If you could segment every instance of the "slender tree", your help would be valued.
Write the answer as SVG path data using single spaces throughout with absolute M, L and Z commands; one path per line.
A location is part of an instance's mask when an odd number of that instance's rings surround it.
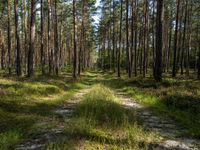
M 148 28 L 148 0 L 144 0 L 144 4 L 145 2 L 144 7 L 144 45 L 143 43 L 144 48 L 142 49 L 144 49 L 143 58 L 143 77 L 147 76 L 146 75 L 147 63 L 147 54 L 148 40 L 147 42 L 148 38 L 148 30 L 147 32 Z
M 14 2 L 15 18 L 15 31 L 16 47 L 16 73 L 19 77 L 20 76 L 22 75 L 21 64 L 21 58 L 20 43 L 19 33 L 18 24 L 19 24 L 18 19 L 18 0 L 15 0 Z
M 58 57 L 59 52 L 58 37 L 58 24 L 57 9 L 57 0 L 54 0 L 54 15 L 55 19 L 54 26 L 54 41 L 55 55 L 55 66 L 54 64 L 55 68 L 55 72 L 57 76 L 58 75 L 59 69 L 59 60 L 58 59 L 59 55 Z
M 181 61 L 181 65 L 180 63 L 181 69 L 181 73 L 183 76 L 184 61 L 183 63 L 184 59 L 186 46 L 185 39 L 186 41 L 186 37 L 187 23 L 187 17 L 188 13 L 187 15 L 188 11 L 187 8 L 188 10 L 188 0 L 186 0 L 185 9 L 184 24 L 183 35 L 182 44 L 182 48 Z
M 162 81 L 162 14 L 163 10 L 162 12 L 163 6 L 163 0 L 157 0 L 157 10 L 156 27 L 156 53 L 155 68 L 155 72 L 154 76 L 155 80 L 159 82 Z
M 115 62 L 116 54 L 115 56 L 116 52 L 116 46 L 115 48 L 116 44 L 116 41 L 115 43 L 116 37 L 115 39 L 116 33 L 115 35 L 116 29 L 115 31 L 116 26 L 115 19 L 115 0 L 112 0 L 112 10 L 113 8 L 112 13 L 112 32 L 113 30 L 112 37 L 112 65 L 114 73 L 116 70 L 116 60 Z
M 173 64 L 172 77 L 176 77 L 177 66 L 176 61 L 177 63 L 177 44 L 178 32 L 179 18 L 179 14 L 180 4 L 180 0 L 177 0 L 177 4 L 176 19 L 175 31 L 174 38 L 174 49 Z
M 131 64 L 130 62 L 131 66 L 130 69 L 131 67 L 131 73 L 132 75 L 133 63 L 133 59 L 134 55 L 133 57 L 134 53 L 133 55 L 134 49 L 134 23 L 135 19 L 134 16 L 135 18 L 134 13 L 134 8 L 135 10 L 134 5 L 134 0 L 132 0 L 131 3 L 132 10 L 131 23 Z
M 198 50 L 199 48 L 198 55 L 198 72 L 197 77 L 200 81 L 200 36 L 199 35 L 200 31 L 199 33 L 200 27 L 200 25 L 198 25 Z
M 51 40 L 51 19 L 50 21 L 51 17 L 51 0 L 49 0 L 47 1 L 48 5 L 48 28 L 47 26 L 48 30 L 48 34 L 47 39 L 48 37 L 47 43 L 48 57 L 49 72 L 50 75 L 52 72 L 52 67 L 53 69 L 52 62 L 52 55 Z
M 40 12 L 41 10 L 41 42 L 40 40 L 41 44 L 40 42 L 41 48 L 40 46 L 41 51 L 40 49 L 41 53 L 41 59 L 40 57 L 41 62 L 42 74 L 45 74 L 45 61 L 44 46 L 44 15 L 43 17 L 44 11 L 44 5 L 43 0 L 41 0 L 40 6 L 41 8 Z
M 30 34 L 29 45 L 28 60 L 28 75 L 29 77 L 33 75 L 34 71 L 33 73 L 34 70 L 33 69 L 33 62 L 34 64 L 33 59 L 34 52 L 35 36 L 35 23 L 36 7 L 36 0 L 32 0 L 31 3 L 31 13 L 30 28 Z
M 123 0 L 121 0 L 120 9 L 120 27 L 119 31 L 120 29 L 119 34 L 119 46 L 118 53 L 117 62 L 118 60 L 117 65 L 117 69 L 118 77 L 122 76 L 121 75 L 120 69 L 121 65 L 121 58 L 120 60 L 121 54 L 122 40 L 122 21 L 123 7 Z
M 8 65 L 9 75 L 11 75 L 11 27 L 10 23 L 11 17 L 11 10 L 10 5 L 11 7 L 11 2 L 12 1 L 8 0 L 8 6 L 7 4 L 8 10 L 7 14 L 8 12 L 8 16 L 7 21 L 8 19 L 7 26 L 7 38 L 8 40 L 7 39 L 8 45 Z
M 131 77 L 131 71 L 130 60 L 130 56 L 129 41 L 129 0 L 126 0 L 126 48 L 127 62 L 127 66 L 128 76 Z
M 5 49 L 4 36 L 2 32 L 2 30 L 0 30 L 0 40 L 1 54 L 1 67 L 4 71 L 5 67 Z
M 138 0 L 133 0 L 135 1 L 134 6 L 134 19 L 135 17 L 134 21 L 135 19 L 134 24 L 135 28 L 134 35 L 134 54 L 135 58 L 134 56 L 134 62 L 135 76 L 137 76 L 137 42 L 138 44 L 137 39 L 137 33 L 138 35 L 137 28 L 138 30 L 137 23 L 137 4 Z
M 78 74 L 80 77 L 81 71 L 82 57 L 83 57 L 82 54 L 83 56 L 84 41 L 84 36 L 85 24 L 84 19 L 85 21 L 85 0 L 83 0 L 82 5 L 82 18 L 81 27 L 81 31 L 80 35 L 81 33 L 80 37 L 81 35 L 80 40 L 80 48 L 78 58 L 79 58 L 78 69 Z
M 77 46 L 76 31 L 76 4 L 75 0 L 73 0 L 73 43 L 74 49 L 73 47 L 74 51 L 74 55 L 73 66 L 73 77 L 76 78 L 77 78 Z
M 23 19 L 24 23 L 24 27 L 23 25 L 24 29 L 24 45 L 25 57 L 24 61 L 25 65 L 24 64 L 25 68 L 25 72 L 27 72 L 27 63 L 28 49 L 28 45 L 27 30 L 27 0 L 22 1 L 24 2 L 24 12 L 23 17 L 24 21 Z

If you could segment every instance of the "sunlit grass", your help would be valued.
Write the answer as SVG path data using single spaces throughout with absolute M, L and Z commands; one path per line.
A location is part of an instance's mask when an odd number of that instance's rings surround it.
M 200 81 L 192 79 L 188 79 L 180 78 L 173 79 L 169 77 L 165 78 L 163 82 L 157 83 L 150 77 L 145 78 L 141 77 L 136 77 L 129 79 L 124 75 L 120 80 L 112 75 L 104 74 L 105 77 L 103 81 L 104 84 L 115 89 L 122 91 L 133 97 L 134 100 L 136 100 L 144 105 L 151 108 L 161 116 L 165 117 L 166 115 L 176 120 L 178 124 L 183 126 L 188 129 L 188 133 L 182 133 L 187 136 L 187 135 L 195 137 L 200 137 L 200 85 Z
M 178 123 L 182 124 L 190 130 L 186 135 L 191 135 L 195 137 L 200 137 L 200 112 L 199 114 L 200 106 L 200 82 L 192 79 L 186 80 L 181 78 L 175 79 L 167 78 L 161 83 L 155 83 L 153 79 L 148 77 L 144 79 L 140 77 L 129 79 L 123 76 L 121 79 L 115 77 L 111 74 L 103 74 L 99 72 L 85 72 L 76 82 L 71 78 L 71 74 L 63 73 L 58 77 L 52 76 L 43 76 L 37 75 L 30 79 L 24 77 L 20 78 L 12 77 L 0 77 L 0 140 L 0 150 L 12 149 L 17 144 L 25 140 L 30 139 L 35 136 L 43 130 L 54 128 L 59 124 L 59 119 L 55 117 L 52 111 L 64 103 L 80 90 L 91 86 L 99 82 L 105 86 L 99 85 L 94 87 L 78 107 L 70 123 L 66 125 L 66 131 L 67 139 L 59 139 L 54 143 L 48 144 L 48 149 L 109 149 L 147 149 L 159 141 L 159 137 L 154 133 L 148 132 L 138 125 L 137 120 L 132 111 L 124 109 L 121 105 L 120 100 L 116 98 L 115 93 L 110 89 L 112 88 L 128 94 L 136 100 L 146 106 L 151 108 L 161 116 L 169 116 L 176 119 Z
M 58 77 L 54 76 L 47 76 L 35 75 L 34 77 L 30 78 L 23 77 L 19 78 L 13 76 L 9 77 L 0 77 L 0 135 L 0 139 L 3 139 L 0 144 L 0 149 L 4 150 L 13 148 L 17 144 L 21 142 L 30 138 L 31 139 L 33 135 L 36 135 L 42 131 L 40 130 L 45 130 L 48 128 L 52 128 L 59 125 L 59 120 L 54 116 L 53 111 L 58 107 L 64 103 L 80 90 L 89 87 L 87 86 L 94 83 L 95 74 L 84 74 L 76 81 L 72 79 L 71 74 L 63 74 Z
M 87 94 L 84 99 L 79 106 L 77 111 L 77 115 L 79 116 L 83 116 L 86 118 L 91 118 L 91 120 L 95 120 L 97 123 L 97 124 L 101 123 L 105 124 L 109 124 L 109 126 L 118 126 L 127 122 L 126 120 L 128 119 L 126 115 L 125 117 L 125 110 L 121 105 L 120 101 L 115 97 L 113 91 L 112 91 L 108 88 L 105 87 L 101 85 L 98 85 L 94 87 L 90 93 L 91 94 Z
M 92 89 L 84 98 L 82 102 L 78 106 L 74 114 L 74 116 L 66 126 L 65 133 L 69 140 L 71 141 L 59 139 L 58 141 L 49 144 L 47 149 L 53 149 L 56 147 L 67 147 L 67 145 L 71 145 L 70 149 L 87 149 L 91 150 L 96 149 L 132 149 L 136 150 L 147 149 L 154 146 L 160 139 L 158 135 L 154 133 L 147 131 L 138 125 L 136 117 L 134 115 L 134 111 L 128 110 L 122 106 L 120 100 L 116 97 L 114 92 L 108 88 L 102 85 L 95 85 Z

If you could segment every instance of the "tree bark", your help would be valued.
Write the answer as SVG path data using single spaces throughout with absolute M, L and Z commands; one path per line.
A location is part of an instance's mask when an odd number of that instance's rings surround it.
M 131 76 L 131 71 L 130 66 L 131 68 L 130 63 L 130 56 L 129 41 L 129 19 L 128 21 L 129 17 L 129 0 L 126 0 L 126 48 L 127 62 L 127 68 L 129 79 Z
M 162 80 L 162 14 L 163 10 L 162 12 L 163 6 L 163 0 L 157 0 L 157 10 L 156 27 L 156 53 L 155 68 L 155 72 L 154 77 L 157 82 L 163 81 Z
M 41 48 L 40 46 L 41 51 L 40 49 L 41 53 L 41 56 L 40 61 L 41 59 L 41 64 L 42 74 L 45 74 L 45 61 L 44 46 L 44 15 L 43 17 L 44 11 L 44 5 L 43 0 L 41 0 L 41 42 L 40 40 L 41 43 L 40 44 Z
M 198 25 L 198 49 L 199 47 L 198 56 L 198 68 L 197 77 L 200 81 L 200 36 L 199 35 L 200 25 Z
M 55 55 L 55 65 L 54 63 L 55 68 L 55 72 L 58 77 L 59 69 L 59 63 L 58 59 L 59 55 L 59 51 L 58 38 L 58 24 L 57 9 L 57 0 L 54 0 L 54 18 L 55 16 L 54 25 L 54 41 Z
M 177 5 L 176 20 L 175 30 L 174 39 L 174 53 L 173 64 L 172 77 L 176 77 L 177 66 L 176 62 L 177 64 L 176 60 L 177 62 L 177 38 L 178 32 L 179 18 L 179 14 L 180 0 L 177 0 Z
M 134 57 L 135 55 L 134 59 L 135 63 L 134 61 L 134 67 L 135 71 L 133 72 L 135 72 L 135 76 L 137 76 L 137 39 L 138 35 L 136 34 L 138 34 L 137 27 L 138 29 L 137 24 L 137 6 L 138 0 L 135 0 L 134 9 L 134 16 L 135 20 L 134 24 L 135 28 L 134 39 Z
M 5 49 L 4 36 L 2 31 L 0 28 L 0 41 L 1 55 L 1 69 L 3 69 L 4 71 L 5 67 Z
M 49 69 L 49 74 L 53 73 L 52 72 L 53 66 L 52 65 L 52 60 L 53 62 L 52 58 L 51 54 L 52 55 L 51 40 L 51 21 L 50 23 L 51 16 L 51 12 L 50 14 L 51 10 L 51 0 L 48 0 L 48 41 L 47 39 L 48 43 L 47 41 L 48 55 L 48 57 L 49 61 L 48 59 Z
M 73 0 L 73 40 L 74 52 L 74 56 L 73 60 L 74 58 L 73 63 L 73 78 L 75 78 L 76 80 L 77 76 L 77 46 L 76 31 L 76 5 L 75 7 L 76 3 L 75 0 Z
M 144 45 L 143 49 L 144 47 L 143 62 L 143 77 L 147 76 L 146 75 L 147 60 L 147 54 L 148 40 L 147 42 L 148 38 L 147 40 L 148 33 L 147 29 L 148 31 L 148 0 L 145 0 L 144 9 L 144 17 L 145 15 L 144 20 Z
M 16 45 L 16 72 L 17 76 L 21 76 L 22 75 L 21 64 L 21 55 L 20 44 L 20 40 L 18 30 L 18 0 L 15 0 L 14 2 L 15 8 L 14 6 L 15 10 L 15 31 Z
M 34 50 L 35 45 L 34 47 L 35 41 L 35 23 L 36 7 L 36 0 L 32 0 L 31 3 L 31 14 L 30 29 L 30 38 L 29 45 L 28 60 L 28 77 L 31 77 L 32 76 L 34 72 L 32 71 L 34 71 L 33 68 L 33 62 L 34 64 L 33 60 Z
M 186 0 L 185 10 L 184 23 L 183 35 L 182 48 L 181 53 L 182 51 L 181 56 L 181 65 L 180 63 L 181 69 L 181 75 L 183 75 L 184 71 L 183 73 L 183 69 L 184 65 L 183 67 L 184 63 L 185 52 L 186 46 L 185 48 L 186 45 L 185 40 L 186 36 L 187 22 L 188 8 L 188 0 Z
M 11 9 L 10 4 L 11 6 L 11 2 L 12 1 L 8 0 L 8 6 L 7 4 L 8 10 L 7 14 L 8 12 L 8 16 L 7 20 L 8 18 L 7 27 L 7 36 L 8 42 L 7 40 L 8 44 L 8 65 L 9 75 L 11 75 L 11 27 L 10 23 L 11 13 Z
M 117 62 L 118 60 L 117 65 L 117 69 L 118 77 L 121 77 L 121 71 L 120 73 L 121 63 L 121 58 L 120 60 L 121 54 L 122 40 L 122 20 L 123 6 L 123 0 L 121 0 L 120 9 L 120 27 L 119 31 L 120 29 L 119 34 L 119 44 L 118 55 Z
M 28 42 L 27 33 L 27 5 L 26 0 L 24 0 L 24 19 L 23 17 L 24 21 L 24 38 L 25 42 L 24 40 L 25 57 L 24 61 L 25 65 L 24 63 L 25 67 L 25 72 L 27 72 L 27 63 L 28 49 L 28 44 L 27 40 Z

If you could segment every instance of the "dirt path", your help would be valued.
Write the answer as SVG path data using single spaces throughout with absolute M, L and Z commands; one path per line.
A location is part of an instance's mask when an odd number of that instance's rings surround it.
M 159 145 L 154 148 L 157 150 L 200 150 L 200 140 L 190 138 L 186 137 L 181 137 L 179 136 L 180 134 L 185 132 L 186 130 L 177 125 L 178 124 L 174 121 L 168 118 L 162 118 L 157 115 L 150 110 L 146 108 L 142 105 L 130 98 L 124 95 L 124 93 L 117 92 L 118 97 L 122 100 L 122 104 L 125 105 L 123 106 L 129 109 L 134 109 L 139 120 L 141 120 L 145 128 L 149 129 L 149 130 L 157 132 L 163 137 L 163 141 Z
M 52 130 L 43 131 L 33 139 L 24 143 L 21 144 L 17 146 L 18 147 L 14 150 L 38 150 L 42 149 L 45 146 L 50 142 L 52 142 L 61 137 L 62 137 L 66 136 L 63 134 L 64 130 L 64 124 L 70 121 L 71 116 L 74 111 L 77 104 L 78 103 L 79 103 L 86 93 L 87 94 L 89 91 L 89 89 L 86 89 L 82 90 L 78 93 L 72 98 L 65 103 L 62 107 L 58 109 L 54 112 L 57 116 L 62 118 L 63 122 L 59 127 L 51 129 Z
M 198 145 L 199 147 L 200 140 L 184 137 L 180 137 L 179 135 L 184 132 L 187 131 L 179 126 L 178 126 L 176 122 L 168 118 L 162 118 L 157 115 L 150 110 L 146 108 L 142 105 L 130 98 L 124 95 L 124 93 L 117 92 L 117 96 L 122 100 L 122 104 L 128 109 L 134 109 L 136 113 L 136 115 L 141 121 L 145 128 L 146 128 L 152 131 L 158 132 L 163 138 L 162 142 L 157 146 L 155 146 L 155 150 L 199 150 Z M 72 99 L 68 100 L 66 104 L 54 112 L 58 117 L 62 118 L 63 122 L 59 127 L 46 131 L 41 131 L 41 133 L 40 134 L 36 136 L 36 138 L 21 144 L 15 149 L 18 150 L 39 150 L 41 149 L 50 142 L 52 142 L 61 137 L 65 137 L 64 133 L 64 124 L 65 124 L 70 121 L 70 119 L 74 110 L 76 106 L 81 100 L 84 96 L 85 94 L 89 92 L 89 89 L 85 89 L 76 94 Z

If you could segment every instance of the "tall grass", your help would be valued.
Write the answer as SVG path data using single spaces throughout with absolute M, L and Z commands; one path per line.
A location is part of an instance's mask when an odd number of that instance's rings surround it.
M 9 132 L 0 134 L 0 150 L 3 150 L 12 149 L 14 146 L 16 144 L 20 141 L 21 137 L 21 136 L 20 132 L 16 131 L 11 131 Z
M 22 77 L 18 78 L 14 76 L 6 77 L 2 77 L 0 73 L 0 150 L 14 149 L 12 148 L 21 142 L 24 142 L 30 139 L 34 138 L 44 130 L 50 129 L 60 125 L 60 119 L 53 113 L 55 109 L 64 103 L 80 90 L 88 87 L 88 85 L 93 84 L 96 75 L 87 73 L 83 74 L 77 81 L 72 80 L 71 74 L 67 74 L 62 72 L 59 77 L 55 76 L 46 76 L 36 75 L 31 78 Z
M 181 77 L 173 78 L 169 77 L 164 79 L 162 83 L 157 83 L 150 77 L 144 78 L 139 76 L 131 78 L 127 78 L 127 76 L 123 76 L 119 79 L 109 74 L 105 74 L 104 73 L 102 83 L 108 86 L 124 93 L 132 97 L 139 102 L 155 111 L 159 115 L 165 117 L 167 116 L 177 121 L 180 126 L 184 126 L 188 130 L 181 135 L 186 136 L 190 136 L 200 138 L 200 85 L 199 87 L 200 82 L 198 80 L 190 79 L 184 80 L 186 79 Z
M 77 143 L 72 147 L 75 149 L 131 149 L 136 150 L 147 149 L 156 144 L 159 140 L 158 135 L 145 130 L 139 125 L 133 111 L 129 109 L 129 110 L 123 107 L 119 99 L 115 95 L 115 93 L 108 88 L 102 85 L 95 85 L 92 89 L 84 98 L 82 102 L 78 106 L 74 114 L 74 116 L 66 126 L 65 133 L 71 141 L 70 143 Z M 59 141 L 49 144 L 48 148 L 57 147 L 63 147 L 69 144 L 69 142 L 60 143 Z
M 125 125 L 127 122 L 128 117 L 126 111 L 121 105 L 120 100 L 115 97 L 114 93 L 110 89 L 105 87 L 106 86 L 98 85 L 91 90 L 89 94 L 86 95 L 84 99 L 78 107 L 76 113 L 77 116 L 95 121 L 96 124 L 100 125 L 105 124 L 113 127 Z

